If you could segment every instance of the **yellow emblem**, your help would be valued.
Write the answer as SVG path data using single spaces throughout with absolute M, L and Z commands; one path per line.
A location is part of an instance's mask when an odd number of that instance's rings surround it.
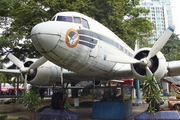
M 71 29 L 68 30 L 66 34 L 66 39 L 65 37 L 66 45 L 71 48 L 72 48 L 76 47 L 79 41 L 79 35 L 77 31 L 71 28 Z

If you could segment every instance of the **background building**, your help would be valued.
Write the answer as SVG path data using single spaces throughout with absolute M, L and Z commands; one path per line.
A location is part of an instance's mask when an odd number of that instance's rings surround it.
M 172 13 L 171 7 L 170 0 L 140 0 L 140 5 L 141 7 L 145 7 L 146 9 L 150 10 L 149 14 L 141 14 L 140 18 L 141 17 L 146 17 L 150 19 L 150 21 L 152 21 L 155 25 L 155 29 L 153 31 L 153 36 L 149 38 L 149 43 L 153 44 L 161 35 L 164 31 L 165 30 L 166 30 L 169 25 L 173 24 Z

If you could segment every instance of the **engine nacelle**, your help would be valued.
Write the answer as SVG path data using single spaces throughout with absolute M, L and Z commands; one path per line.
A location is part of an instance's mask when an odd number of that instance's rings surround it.
M 48 61 L 47 62 L 35 69 L 31 69 L 30 71 L 31 71 L 27 76 L 27 82 L 31 84 L 38 85 L 51 85 L 55 82 L 60 82 L 61 78 L 60 80 L 60 76 L 61 68 L 54 64 Z M 38 59 L 31 59 L 27 61 L 24 64 L 25 67 L 29 67 L 32 63 L 36 61 Z M 22 76 L 25 80 L 25 74 L 22 74 Z
M 149 68 L 154 75 L 157 81 L 158 81 L 163 77 L 166 75 L 167 71 L 167 65 L 166 60 L 164 56 L 161 52 L 158 52 L 155 56 L 151 58 L 149 64 L 148 63 Z M 136 77 L 137 79 L 141 80 L 145 80 L 146 75 L 146 71 L 144 67 L 140 64 L 132 64 L 131 67 L 133 73 Z M 150 48 L 143 48 L 139 50 L 134 54 L 134 56 L 133 57 L 139 60 L 141 60 L 143 58 L 147 57 L 150 50 Z

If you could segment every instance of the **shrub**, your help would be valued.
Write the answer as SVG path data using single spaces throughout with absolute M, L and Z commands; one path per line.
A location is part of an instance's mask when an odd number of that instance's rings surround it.
M 145 90 L 144 97 L 146 98 L 146 102 L 150 105 L 149 106 L 147 110 L 149 113 L 156 113 L 154 112 L 159 111 L 160 107 L 159 109 L 160 104 L 162 101 L 162 93 L 158 86 L 158 84 L 155 79 L 153 74 L 151 77 L 146 77 L 145 81 L 144 82 L 143 86 L 144 92 Z
M 5 120 L 7 118 L 7 114 L 4 114 L 0 115 L 0 120 Z

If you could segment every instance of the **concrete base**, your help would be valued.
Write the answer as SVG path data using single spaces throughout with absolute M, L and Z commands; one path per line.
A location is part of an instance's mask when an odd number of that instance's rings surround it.
M 159 111 L 161 112 L 157 112 L 153 114 L 147 113 L 149 112 L 144 112 L 134 117 L 134 120 L 180 120 L 180 116 L 178 111 Z
M 74 104 L 75 108 L 77 106 L 79 106 L 79 98 L 74 98 Z
M 40 120 L 79 120 L 79 115 L 76 114 L 71 111 L 67 110 L 56 110 L 48 108 L 44 110 L 40 113 Z
M 101 119 L 106 120 L 104 119 L 113 120 L 124 120 L 132 115 L 132 101 L 130 100 L 123 102 L 94 102 L 92 108 L 92 118 L 95 119 Z
M 0 114 L 3 113 L 8 113 L 16 111 L 24 111 L 25 109 L 25 107 L 21 104 L 1 104 L 0 107 Z

